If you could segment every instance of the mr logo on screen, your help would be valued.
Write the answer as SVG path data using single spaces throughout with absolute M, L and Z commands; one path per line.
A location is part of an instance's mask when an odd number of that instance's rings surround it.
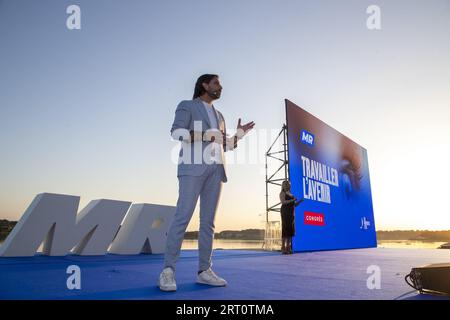
M 305 130 L 302 130 L 301 133 L 301 142 L 312 147 L 313 145 L 314 147 L 314 135 L 311 133 Z

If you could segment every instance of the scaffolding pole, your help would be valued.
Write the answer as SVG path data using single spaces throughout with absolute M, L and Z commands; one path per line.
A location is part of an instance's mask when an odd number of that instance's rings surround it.
M 265 178 L 266 188 L 266 225 L 264 246 L 266 250 L 272 250 L 277 249 L 281 240 L 281 229 L 280 221 L 269 221 L 269 215 L 272 212 L 280 213 L 281 207 L 281 202 L 269 205 L 269 185 L 276 185 L 281 186 L 283 180 L 289 180 L 288 160 L 287 137 L 287 127 L 284 123 L 281 130 L 267 151 L 265 157 L 265 164 L 266 174 Z M 268 159 L 270 158 L 278 160 L 282 163 L 274 172 L 269 174 L 268 169 Z M 272 150 L 275 144 L 281 137 L 283 138 L 282 150 Z M 284 168 L 284 177 L 274 177 L 281 171 L 282 173 Z

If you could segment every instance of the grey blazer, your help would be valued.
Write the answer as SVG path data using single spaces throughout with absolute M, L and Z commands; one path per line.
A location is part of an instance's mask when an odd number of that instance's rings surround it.
M 192 100 L 185 100 L 180 102 L 176 108 L 174 121 L 170 131 L 173 138 L 181 141 L 182 147 L 179 154 L 177 176 L 188 175 L 195 176 L 199 176 L 203 174 L 209 164 L 204 162 L 203 153 L 206 147 L 212 142 L 199 140 L 190 141 L 188 132 L 194 130 L 194 121 L 196 122 L 195 127 L 195 131 L 205 131 L 211 128 L 211 124 L 207 113 L 205 107 L 200 98 Z M 224 133 L 227 138 L 223 145 L 220 146 L 220 155 L 222 164 L 219 165 L 223 168 L 224 177 L 222 181 L 227 182 L 224 151 L 234 150 L 237 146 L 237 140 L 234 136 L 229 138 L 226 134 L 226 129 L 225 120 L 221 112 L 215 109 L 217 122 L 220 131 Z M 182 155 L 187 152 L 187 155 Z

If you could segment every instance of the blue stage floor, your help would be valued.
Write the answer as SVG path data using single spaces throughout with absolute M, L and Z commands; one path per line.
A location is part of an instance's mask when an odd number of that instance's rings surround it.
M 277 300 L 324 299 L 395 299 L 412 290 L 404 281 L 404 277 L 413 267 L 433 263 L 450 262 L 450 250 L 428 249 L 396 249 L 375 248 L 363 249 L 299 253 L 291 255 L 282 255 L 277 252 L 270 252 L 247 250 L 215 250 L 213 260 L 214 264 L 213 269 L 228 281 L 228 287 L 217 288 L 195 284 L 197 265 L 197 250 L 183 250 L 178 264 L 176 276 L 179 291 L 172 293 L 160 292 L 156 285 L 163 261 L 163 255 L 147 255 L 125 256 L 113 255 L 90 257 L 73 256 L 59 257 L 36 256 L 29 258 L 0 258 L 0 299 L 172 299 L 212 300 L 247 299 Z M 70 265 L 78 265 L 81 269 L 81 290 L 68 290 L 66 286 L 67 275 L 66 268 Z M 381 270 L 381 289 L 368 290 L 366 283 L 369 276 L 366 272 L 369 265 L 378 265 Z M 401 297 L 401 299 L 437 299 L 440 297 L 422 296 L 414 292 Z

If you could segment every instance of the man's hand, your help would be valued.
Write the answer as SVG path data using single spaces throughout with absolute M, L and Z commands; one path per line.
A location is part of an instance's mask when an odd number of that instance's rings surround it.
M 241 125 L 241 118 L 238 119 L 237 132 L 236 134 L 240 140 L 248 131 L 249 131 L 254 128 L 255 123 L 252 121 L 247 123 L 243 125 Z
M 223 144 L 223 142 L 225 138 L 224 133 L 217 129 L 208 129 L 205 133 L 205 141 L 209 141 L 218 143 L 219 144 Z

